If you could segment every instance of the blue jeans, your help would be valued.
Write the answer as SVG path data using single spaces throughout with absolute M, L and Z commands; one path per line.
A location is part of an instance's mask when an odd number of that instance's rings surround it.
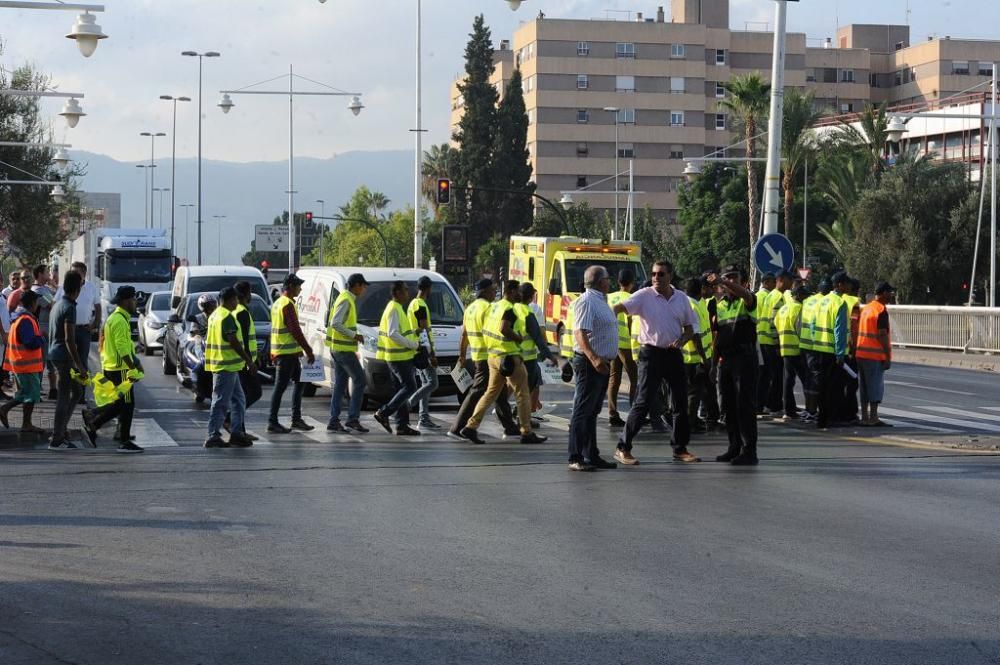
M 339 423 L 343 398 L 348 386 L 348 379 L 352 382 L 348 412 L 348 422 L 359 421 L 366 385 L 366 379 L 364 371 L 355 353 L 351 352 L 333 352 L 332 357 L 332 365 L 334 377 L 332 396 L 330 406 L 330 424 Z
M 395 415 L 395 423 L 397 427 L 409 426 L 409 416 L 408 401 L 410 397 L 417 390 L 415 370 L 412 360 L 394 362 L 387 362 L 396 392 L 387 404 L 383 405 L 378 411 L 386 416 Z
M 602 408 L 610 377 L 599 373 L 585 356 L 575 353 L 572 362 L 576 381 L 569 436 L 569 462 L 591 462 L 599 457 L 596 428 L 597 418 Z
M 220 371 L 213 374 L 213 393 L 208 426 L 208 432 L 209 438 L 221 437 L 221 430 L 228 410 L 231 415 L 230 432 L 243 432 L 246 407 L 245 395 L 237 372 Z
M 421 422 L 430 418 L 429 404 L 432 393 L 438 388 L 439 382 L 436 367 L 429 366 L 428 368 L 421 370 L 415 370 L 421 381 L 421 385 L 412 396 L 408 399 L 408 406 L 410 410 L 415 410 L 419 404 L 419 415 Z

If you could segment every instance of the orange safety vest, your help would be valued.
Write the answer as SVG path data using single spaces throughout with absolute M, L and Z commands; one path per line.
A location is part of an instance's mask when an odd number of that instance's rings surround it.
M 31 322 L 35 336 L 40 336 L 40 330 L 37 320 L 29 314 L 22 314 L 12 323 L 8 341 L 8 346 L 3 368 L 16 374 L 30 374 L 43 372 L 43 351 L 41 347 L 34 349 L 29 349 L 22 343 L 17 334 L 21 320 L 26 318 Z
M 879 340 L 878 321 L 879 316 L 886 310 L 885 305 L 877 301 L 873 301 L 865 306 L 862 310 L 858 327 L 858 336 L 856 352 L 856 358 L 861 359 L 880 361 L 886 361 L 891 359 Z

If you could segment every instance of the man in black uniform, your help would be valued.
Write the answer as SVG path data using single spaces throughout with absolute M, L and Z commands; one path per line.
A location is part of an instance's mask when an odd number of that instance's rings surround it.
M 728 440 L 728 451 L 715 459 L 721 462 L 729 462 L 734 465 L 754 465 L 758 463 L 757 450 L 756 394 L 758 356 L 754 313 L 757 307 L 757 297 L 747 289 L 742 271 L 734 265 L 722 270 L 722 275 L 709 275 L 707 279 L 717 287 L 717 327 L 716 350 L 719 360 L 719 385 L 721 396 L 721 408 L 725 418 Z

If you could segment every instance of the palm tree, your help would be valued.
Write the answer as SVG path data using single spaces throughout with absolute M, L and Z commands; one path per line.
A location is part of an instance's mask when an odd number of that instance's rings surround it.
M 377 191 L 372 191 L 367 195 L 367 199 L 366 203 L 371 212 L 373 219 L 379 219 L 379 213 L 388 207 L 390 201 L 385 194 Z
M 747 158 L 755 156 L 758 128 L 768 116 L 771 85 L 764 81 L 759 72 L 734 77 L 723 85 L 727 97 L 719 102 L 719 107 L 729 112 L 744 129 L 745 149 Z M 760 211 L 760 204 L 758 200 L 758 179 L 756 162 L 746 161 L 748 195 L 750 244 L 752 249 L 757 240 Z M 751 278 L 755 272 L 753 262 L 751 258 Z
M 888 133 L 889 115 L 887 111 L 887 101 L 877 107 L 870 104 L 866 104 L 863 111 L 857 118 L 858 127 L 847 121 L 841 120 L 841 125 L 834 137 L 838 142 L 846 146 L 862 150 L 868 163 L 868 170 L 872 184 L 877 183 L 886 167 L 885 152 L 885 146 L 888 140 Z
M 458 167 L 458 151 L 448 144 L 444 144 L 432 145 L 429 150 L 424 151 L 422 167 L 422 192 L 425 198 L 430 201 L 436 214 L 439 206 L 437 199 L 437 181 L 441 178 L 449 178 L 453 177 L 451 170 L 452 166 Z
M 791 238 L 792 212 L 794 201 L 794 184 L 805 162 L 815 154 L 816 146 L 814 134 L 810 129 L 822 115 L 813 108 L 814 94 L 810 92 L 805 94 L 795 89 L 785 91 L 782 134 L 782 156 L 784 160 L 784 225 L 786 237 Z

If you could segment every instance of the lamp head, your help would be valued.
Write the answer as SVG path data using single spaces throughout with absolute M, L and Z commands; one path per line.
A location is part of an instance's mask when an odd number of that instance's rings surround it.
M 76 40 L 78 48 L 84 57 L 89 57 L 93 54 L 97 47 L 99 40 L 107 38 L 107 35 L 103 34 L 100 27 L 96 22 L 96 18 L 88 12 L 83 14 L 78 15 L 77 20 L 71 30 L 65 37 Z
M 71 161 L 72 161 L 65 149 L 59 148 L 52 159 L 54 165 L 61 170 L 65 170 Z
M 564 193 L 559 201 L 560 205 L 565 209 L 568 210 L 574 205 L 574 200 L 570 193 Z
M 62 185 L 56 185 L 52 187 L 50 195 L 52 199 L 58 203 L 60 203 L 66 198 L 66 194 L 65 190 Z
M 701 171 L 693 162 L 687 162 L 686 166 L 682 173 L 686 178 L 690 182 L 694 182 L 696 178 L 700 175 Z
M 228 114 L 235 105 L 231 99 L 230 94 L 224 93 L 218 105 L 224 113 Z
M 66 120 L 67 124 L 70 128 L 76 128 L 80 118 L 86 115 L 76 98 L 70 98 L 66 103 L 59 115 L 63 116 Z
M 362 109 L 365 108 L 359 96 L 354 96 L 351 101 L 348 107 L 352 112 L 356 116 L 358 116 Z
M 508 5 L 512 11 L 517 11 L 521 5 L 523 0 L 507 0 Z
M 906 123 L 897 116 L 892 116 L 888 122 L 886 133 L 888 141 L 892 143 L 897 143 L 902 139 L 902 135 L 907 131 Z

